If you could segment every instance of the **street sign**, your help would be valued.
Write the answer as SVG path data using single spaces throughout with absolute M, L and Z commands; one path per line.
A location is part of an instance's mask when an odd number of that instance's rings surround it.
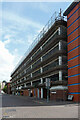
M 73 95 L 68 95 L 68 100 L 72 100 L 71 101 L 73 100 Z
M 48 87 L 49 86 L 50 88 L 50 78 L 46 78 L 46 87 Z

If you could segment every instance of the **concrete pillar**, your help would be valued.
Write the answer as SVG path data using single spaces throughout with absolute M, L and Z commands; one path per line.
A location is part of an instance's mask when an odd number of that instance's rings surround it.
M 40 47 L 41 49 L 42 51 L 42 46 Z
M 32 66 L 31 64 L 31 68 L 32 70 Z
M 43 60 L 41 56 L 41 58 L 41 63 Z
M 43 98 L 43 88 L 41 88 L 41 98 Z
M 60 70 L 59 73 L 59 81 L 63 80 L 62 79 L 62 70 Z M 62 65 L 62 56 L 59 56 L 59 65 Z
M 31 59 L 32 61 L 32 56 Z
M 26 73 L 26 70 L 24 70 L 24 73 Z
M 24 82 L 24 87 L 26 87 L 26 84 Z
M 39 94 L 39 88 L 37 88 L 38 98 L 40 97 Z
M 60 40 L 59 42 L 59 50 L 61 50 L 62 46 L 62 42 Z
M 31 87 L 32 85 L 32 80 L 31 82 Z
M 31 74 L 31 79 L 32 77 L 32 72 Z
M 41 88 L 41 98 L 43 98 L 43 88 Z M 43 78 L 41 78 L 41 83 L 43 83 Z
M 60 69 L 59 74 L 59 81 L 62 81 L 62 71 Z
M 42 66 L 41 68 L 41 74 L 43 71 Z
M 59 65 L 62 65 L 62 56 L 59 56 Z
M 60 36 L 60 31 L 61 33 L 60 28 L 60 26 L 58 30 L 59 30 L 59 34 Z
M 59 73 L 59 81 L 62 81 L 62 70 L 60 70 Z M 59 65 L 62 65 L 62 56 L 59 56 Z M 59 50 L 63 49 L 62 48 L 62 44 L 60 40 L 59 42 Z M 60 30 L 59 29 L 59 31 L 60 31 Z

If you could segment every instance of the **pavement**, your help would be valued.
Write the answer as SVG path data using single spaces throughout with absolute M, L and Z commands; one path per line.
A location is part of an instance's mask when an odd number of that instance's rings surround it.
M 6 95 L 2 95 L 2 117 L 5 118 L 78 118 L 79 116 L 79 104 L 68 101 L 64 102 L 66 101 L 50 101 L 47 103 L 46 99 L 39 99 L 32 97 L 22 96 L 18 96 L 10 95 L 4 94 Z

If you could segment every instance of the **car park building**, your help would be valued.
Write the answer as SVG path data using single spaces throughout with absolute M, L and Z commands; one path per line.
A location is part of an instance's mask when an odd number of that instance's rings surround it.
M 78 2 L 73 2 L 69 8 L 65 11 L 64 15 L 68 15 L 68 19 L 66 22 L 63 16 L 61 14 L 61 10 L 57 17 L 54 17 L 55 15 L 52 16 L 48 23 L 43 29 L 40 33 L 23 58 L 12 73 L 11 75 L 12 79 L 11 78 L 12 83 L 12 87 L 11 89 L 13 94 L 20 94 L 28 96 L 32 93 L 33 96 L 35 96 L 39 98 L 47 98 L 47 92 L 46 85 L 46 81 L 49 80 L 50 82 L 49 96 L 50 100 L 67 100 L 67 96 L 69 95 L 73 95 L 74 97 L 74 101 L 79 101 L 79 97 L 80 93 L 79 88 L 80 84 L 79 79 L 80 74 L 79 73 L 79 56 L 80 58 L 79 51 L 79 47 L 80 49 L 79 42 L 79 30 L 80 32 L 79 22 L 80 14 L 79 9 L 80 3 Z M 67 52 L 67 48 L 68 46 L 68 51 Z M 76 18 L 75 16 L 76 13 Z M 67 36 L 68 33 L 68 38 Z M 68 56 L 68 61 L 67 59 Z M 68 41 L 68 45 L 67 44 Z M 76 62 L 75 60 L 76 58 Z

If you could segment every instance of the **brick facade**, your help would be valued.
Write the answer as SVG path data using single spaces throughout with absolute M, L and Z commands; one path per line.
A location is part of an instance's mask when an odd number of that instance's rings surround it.
M 80 52 L 80 40 L 79 42 L 80 38 L 80 2 L 73 2 L 70 6 L 65 12 L 64 15 L 68 16 L 67 17 L 67 31 L 68 41 L 67 39 L 68 45 L 68 94 L 72 95 L 74 96 L 73 101 L 80 102 L 80 54 L 79 56 Z
M 66 90 L 56 90 L 55 92 L 57 93 L 50 93 L 50 100 L 56 100 L 54 101 L 59 100 L 59 101 L 62 100 L 64 101 L 67 100 L 68 91 Z

